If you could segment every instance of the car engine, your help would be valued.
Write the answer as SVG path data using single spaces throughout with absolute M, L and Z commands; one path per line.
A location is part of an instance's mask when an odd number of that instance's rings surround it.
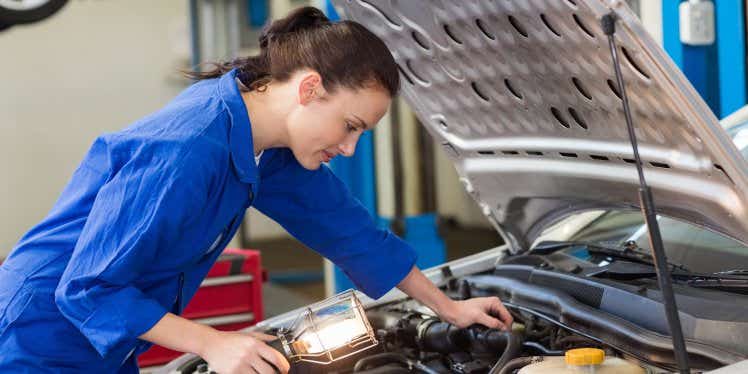
M 408 298 L 366 307 L 366 313 L 378 341 L 376 347 L 325 365 L 302 362 L 292 363 L 292 373 L 359 373 L 368 374 L 391 373 L 555 373 L 554 369 L 543 370 L 542 364 L 552 361 L 563 363 L 565 352 L 578 348 L 594 348 L 603 350 L 606 362 L 615 362 L 615 373 L 657 373 L 677 370 L 659 294 L 652 279 L 637 279 L 653 270 L 645 265 L 619 260 L 603 267 L 593 261 L 578 259 L 569 250 L 543 254 L 506 255 L 490 269 L 452 277 L 449 265 L 439 269 L 447 278 L 442 289 L 453 299 L 461 300 L 474 297 L 497 296 L 511 312 L 515 321 L 511 332 L 476 326 L 462 329 L 438 319 L 432 311 L 416 301 Z M 711 370 L 747 359 L 748 353 L 743 343 L 748 335 L 748 297 L 739 294 L 675 287 L 684 325 L 694 327 L 686 333 L 690 365 L 697 370 Z M 170 372 L 185 373 L 209 372 L 208 366 L 196 356 Z M 277 327 L 259 326 L 261 332 L 277 334 Z M 277 343 L 275 348 L 282 352 L 282 347 Z
M 617 351 L 591 339 L 571 332 L 530 314 L 513 311 L 515 325 L 512 331 L 503 331 L 476 326 L 460 329 L 435 317 L 432 312 L 414 301 L 410 300 L 368 310 L 367 315 L 376 333 L 379 344 L 375 349 L 366 351 L 328 365 L 319 365 L 303 362 L 292 363 L 291 373 L 360 373 L 364 374 L 407 373 L 463 373 L 467 374 L 488 373 L 513 373 L 526 366 L 541 362 L 547 357 L 564 355 L 565 350 L 581 347 L 604 348 L 607 357 L 620 356 Z M 179 367 L 178 373 L 210 373 L 209 369 L 203 360 L 197 358 Z

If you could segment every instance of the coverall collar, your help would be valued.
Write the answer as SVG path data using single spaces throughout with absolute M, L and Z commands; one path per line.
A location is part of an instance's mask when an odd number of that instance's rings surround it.
M 250 120 L 247 114 L 247 110 L 236 82 L 237 70 L 233 69 L 221 77 L 218 85 L 220 98 L 221 97 L 228 109 L 229 115 L 231 121 L 230 125 L 229 142 L 232 163 L 240 181 L 244 183 L 253 183 L 257 181 L 257 167 L 253 157 L 254 151 Z

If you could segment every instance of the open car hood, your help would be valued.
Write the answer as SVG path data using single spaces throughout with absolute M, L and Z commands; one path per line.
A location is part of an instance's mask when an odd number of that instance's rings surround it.
M 391 50 L 401 70 L 404 96 L 433 137 L 439 141 L 455 165 L 465 187 L 513 250 L 526 249 L 546 225 L 572 212 L 593 209 L 638 208 L 638 180 L 607 39 L 600 26 L 600 18 L 613 10 L 617 16 L 616 40 L 647 182 L 652 189 L 658 213 L 694 223 L 748 243 L 748 166 L 707 105 L 667 55 L 648 34 L 624 1 L 608 0 L 457 1 L 435 0 L 336 0 L 345 17 L 360 22 L 383 39 Z

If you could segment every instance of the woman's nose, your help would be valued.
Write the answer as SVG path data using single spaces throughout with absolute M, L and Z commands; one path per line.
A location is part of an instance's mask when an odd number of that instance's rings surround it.
M 339 149 L 341 154 L 342 154 L 346 157 L 350 157 L 354 154 L 358 137 L 353 136 L 351 137 L 347 137 L 345 141 L 339 145 Z

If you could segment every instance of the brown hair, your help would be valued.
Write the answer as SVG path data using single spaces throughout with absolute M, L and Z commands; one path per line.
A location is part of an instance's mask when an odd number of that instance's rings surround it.
M 319 72 L 326 90 L 333 92 L 340 86 L 352 89 L 358 89 L 373 85 L 377 85 L 386 90 L 390 96 L 396 96 L 399 90 L 399 78 L 398 69 L 393 57 L 383 41 L 359 23 L 352 21 L 331 22 L 320 10 L 313 7 L 303 7 L 293 11 L 283 18 L 276 20 L 264 29 L 259 39 L 261 49 L 259 55 L 235 59 L 231 61 L 211 63 L 214 69 L 203 72 L 192 71 L 185 74 L 196 80 L 215 78 L 235 68 L 238 68 L 238 78 L 250 90 L 256 90 L 272 81 L 286 82 L 294 72 L 306 68 Z

